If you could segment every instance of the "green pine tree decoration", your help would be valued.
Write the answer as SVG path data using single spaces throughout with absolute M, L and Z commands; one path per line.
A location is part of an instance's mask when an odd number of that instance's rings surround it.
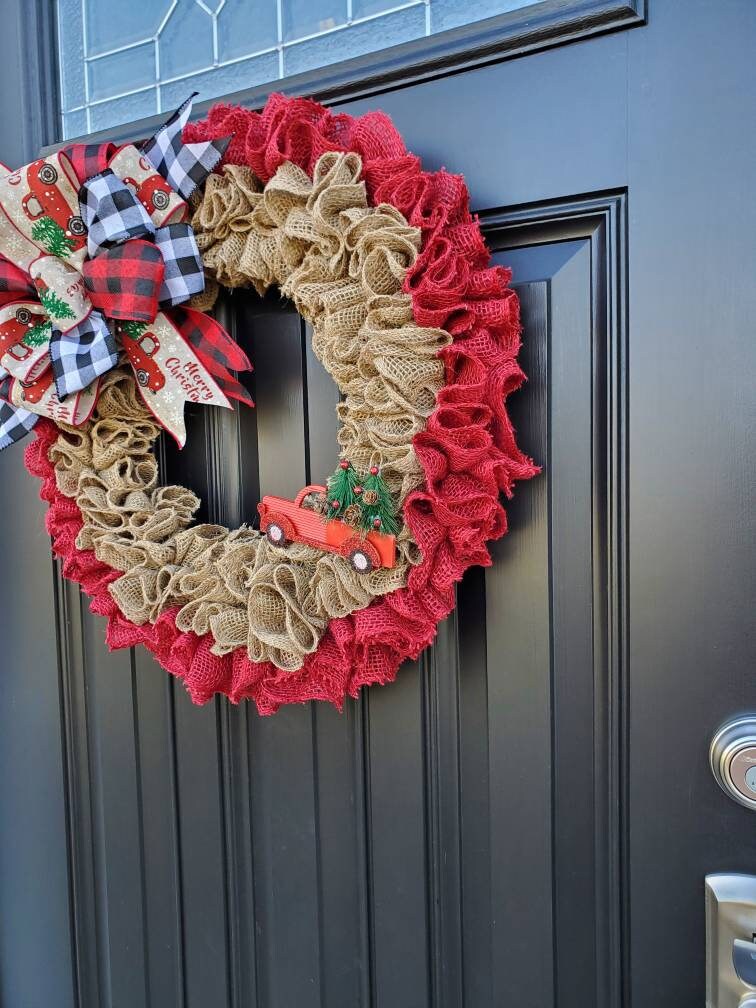
M 147 328 L 147 323 L 130 320 L 124 321 L 118 323 L 118 330 L 121 335 L 136 341 L 141 338 Z
M 327 492 L 329 512 L 327 517 L 338 518 L 342 516 L 346 510 L 358 500 L 358 495 L 355 495 L 354 488 L 359 486 L 358 476 L 351 464 L 348 460 L 342 460 L 339 466 L 329 478 L 327 484 Z
M 38 291 L 40 302 L 52 320 L 62 320 L 76 318 L 75 313 L 67 303 L 48 287 L 39 287 Z
M 62 258 L 68 257 L 73 250 L 74 244 L 71 238 L 67 236 L 63 228 L 48 216 L 43 216 L 32 225 L 32 236 L 35 241 L 43 245 L 50 254 Z
M 40 321 L 28 329 L 21 342 L 25 345 L 32 348 L 38 348 L 50 340 L 52 333 L 52 324 L 48 321 Z
M 395 536 L 399 530 L 396 504 L 377 466 L 371 466 L 369 473 L 366 477 L 362 488 L 363 528 L 366 532 L 373 531 Z

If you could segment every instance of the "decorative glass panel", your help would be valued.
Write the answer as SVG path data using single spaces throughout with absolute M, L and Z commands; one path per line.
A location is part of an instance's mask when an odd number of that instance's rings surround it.
M 63 135 L 67 138 L 154 114 L 171 111 L 193 90 L 199 90 L 203 100 L 318 68 L 531 5 L 529 0 L 360 0 L 131 0 L 57 0 L 59 28 Z

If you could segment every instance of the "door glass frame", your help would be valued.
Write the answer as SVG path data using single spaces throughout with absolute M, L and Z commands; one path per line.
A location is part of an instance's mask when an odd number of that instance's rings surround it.
M 640 26 L 646 22 L 646 0 L 544 0 L 524 8 L 365 55 L 200 102 L 195 105 L 195 114 L 200 118 L 216 102 L 226 102 L 259 109 L 272 91 L 309 96 L 327 105 L 376 95 L 386 91 L 512 58 L 544 48 L 566 44 L 593 35 Z M 94 140 L 105 138 L 120 142 L 148 135 L 165 120 L 167 113 L 162 113 L 87 134 Z M 62 146 L 59 88 L 56 80 L 56 133 L 48 138 L 43 154 Z M 55 16 L 56 0 L 36 0 L 43 6 Z M 57 63 L 56 45 L 50 53 Z M 82 138 L 72 137 L 64 142 L 69 143 Z

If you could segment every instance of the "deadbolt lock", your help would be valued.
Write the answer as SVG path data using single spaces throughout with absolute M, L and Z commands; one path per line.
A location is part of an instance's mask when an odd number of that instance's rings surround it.
M 725 792 L 738 803 L 752 810 L 756 810 L 756 715 L 747 715 L 732 720 L 723 725 L 715 734 L 710 747 L 710 762 L 712 771 L 716 779 Z

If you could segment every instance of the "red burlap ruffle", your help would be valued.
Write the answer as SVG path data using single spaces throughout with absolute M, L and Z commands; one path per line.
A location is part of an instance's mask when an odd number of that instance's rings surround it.
M 408 153 L 389 118 L 379 111 L 355 118 L 327 110 L 311 100 L 273 94 L 260 113 L 233 106 L 215 105 L 206 121 L 188 124 L 183 137 L 189 142 L 235 134 L 223 162 L 247 165 L 266 183 L 284 161 L 293 161 L 310 174 L 317 159 L 327 150 L 354 151 L 361 155 L 370 201 L 393 204 L 422 234 L 422 252 L 405 279 L 417 324 L 446 329 L 454 340 L 443 352 L 447 379 L 426 429 L 413 442 L 426 475 L 426 486 L 407 497 L 403 515 L 423 553 L 423 562 L 411 572 L 407 587 L 382 597 L 354 615 L 331 621 L 316 652 L 308 656 L 301 671 L 289 674 L 268 663 L 252 664 L 243 648 L 222 658 L 211 654 L 212 637 L 178 631 L 174 611 L 165 611 L 154 625 L 134 626 L 122 616 L 107 588 L 120 574 L 98 561 L 92 552 L 77 550 L 75 541 L 83 521 L 75 503 L 57 490 L 48 451 L 58 432 L 53 423 L 42 420 L 36 426 L 37 441 L 26 450 L 26 467 L 43 479 L 42 498 L 51 504 L 46 522 L 66 577 L 79 582 L 92 599 L 91 609 L 108 618 L 107 640 L 111 649 L 145 644 L 166 670 L 183 679 L 194 703 L 204 703 L 219 691 L 235 702 L 251 697 L 264 715 L 286 703 L 328 699 L 340 708 L 346 695 L 356 696 L 361 686 L 392 681 L 402 660 L 416 657 L 433 640 L 437 624 L 455 605 L 454 587 L 470 565 L 491 565 L 486 542 L 501 537 L 508 530 L 500 493 L 511 496 L 515 481 L 532 477 L 539 469 L 518 450 L 504 399 L 525 380 L 516 360 L 520 344 L 519 305 L 506 268 L 488 266 L 489 256 L 477 222 L 470 216 L 468 192 L 461 176 L 423 171 L 418 157 Z

